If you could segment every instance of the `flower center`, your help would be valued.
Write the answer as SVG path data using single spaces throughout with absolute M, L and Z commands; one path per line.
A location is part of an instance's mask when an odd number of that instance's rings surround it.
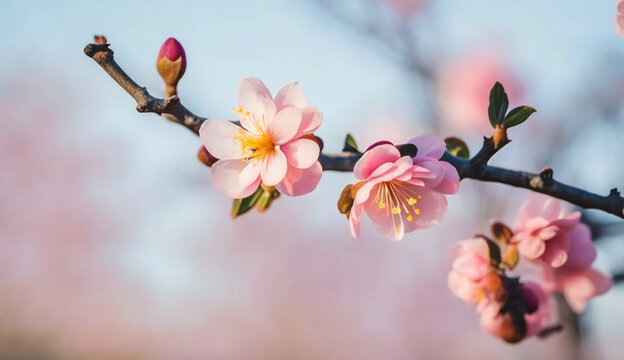
M 373 203 L 376 203 L 379 209 L 386 209 L 386 215 L 392 217 L 395 231 L 400 232 L 401 217 L 401 213 L 406 213 L 405 217 L 408 222 L 412 222 L 415 216 L 421 215 L 422 210 L 416 206 L 422 197 L 410 187 L 405 185 L 400 181 L 394 180 L 380 183 Z
M 273 141 L 270 135 L 264 131 L 265 127 L 261 126 L 255 118 L 255 116 L 248 111 L 244 111 L 241 107 L 232 109 L 237 113 L 247 117 L 258 133 L 253 133 L 240 129 L 238 134 L 233 137 L 240 142 L 243 161 L 255 158 L 262 158 L 277 149 L 279 149 L 279 145 L 274 145 Z M 262 119 L 264 124 L 264 113 Z

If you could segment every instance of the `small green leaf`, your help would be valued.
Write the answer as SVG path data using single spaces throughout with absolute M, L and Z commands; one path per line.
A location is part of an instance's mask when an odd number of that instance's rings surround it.
M 509 128 L 518 125 L 522 123 L 530 117 L 536 110 L 529 106 L 521 106 L 513 109 L 508 113 L 503 122 L 504 127 Z
M 494 266 L 498 267 L 501 261 L 501 252 L 499 246 L 493 241 L 489 239 L 484 237 L 484 239 L 487 243 L 488 244 L 490 260 Z
M 470 157 L 469 150 L 465 142 L 460 139 L 456 137 L 449 137 L 445 139 L 446 147 L 449 153 L 450 153 L 454 156 L 461 158 L 467 159 Z
M 357 144 L 354 138 L 351 134 L 347 134 L 344 145 L 343 150 L 343 151 L 348 152 L 358 152 L 358 149 Z
M 503 121 L 509 105 L 508 97 L 506 93 L 502 84 L 497 81 L 492 88 L 490 94 L 489 100 L 488 115 L 490 122 L 493 128 L 494 128 Z
M 248 197 L 241 199 L 234 199 L 231 210 L 231 217 L 235 218 L 247 212 L 253 208 L 258 202 L 261 196 L 265 192 L 262 187 L 258 187 L 258 188 L 253 194 Z

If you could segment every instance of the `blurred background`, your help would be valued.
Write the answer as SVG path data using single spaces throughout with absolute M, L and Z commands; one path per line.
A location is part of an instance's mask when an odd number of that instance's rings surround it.
M 314 193 L 296 198 L 279 197 L 266 214 L 252 212 L 234 220 L 229 217 L 231 201 L 213 188 L 208 171 L 195 157 L 200 141 L 194 134 L 153 114 L 138 114 L 133 100 L 81 51 L 94 34 L 106 34 L 120 66 L 154 95 L 162 96 L 164 86 L 154 67 L 162 41 L 173 35 L 185 46 L 189 66 L 177 89 L 184 104 L 199 115 L 232 119 L 237 83 L 245 76 L 259 76 L 274 93 L 282 84 L 297 79 L 307 93 L 309 104 L 321 108 L 326 118 L 317 135 L 324 139 L 326 151 L 340 151 L 346 132 L 352 133 L 362 148 L 382 138 L 402 143 L 426 131 L 465 139 L 474 153 L 488 132 L 487 101 L 490 87 L 497 80 L 505 84 L 512 106 L 531 105 L 539 111 L 526 123 L 509 131 L 513 142 L 491 160 L 495 165 L 532 171 L 551 166 L 557 179 L 603 194 L 622 183 L 621 137 L 624 127 L 621 98 L 624 94 L 624 41 L 614 30 L 615 0 L 577 2 L 486 0 L 204 1 L 2 1 L 0 29 L 0 359 L 292 359 L 496 359 L 621 359 L 623 289 L 617 287 L 593 301 L 581 317 L 560 316 L 565 329 L 545 340 L 535 338 L 510 346 L 482 331 L 473 310 L 452 295 L 446 285 L 452 243 L 486 231 L 493 218 L 511 223 L 527 191 L 500 185 L 463 181 L 458 195 L 449 197 L 449 210 L 441 226 L 407 235 L 401 243 L 388 242 L 364 220 L 361 239 L 351 238 L 346 220 L 335 207 L 344 184 L 355 182 L 351 173 L 326 173 Z M 617 218 L 591 211 L 584 213 L 598 241 L 598 268 L 613 275 L 624 271 L 622 223 Z

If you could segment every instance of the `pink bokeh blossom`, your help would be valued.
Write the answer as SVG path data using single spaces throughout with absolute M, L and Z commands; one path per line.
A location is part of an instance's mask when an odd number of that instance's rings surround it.
M 419 149 L 416 157 L 402 156 L 395 146 L 388 144 L 379 145 L 366 152 L 356 164 L 354 170 L 355 177 L 363 182 L 356 193 L 349 218 L 349 227 L 354 238 L 359 236 L 361 218 L 364 210 L 373 222 L 378 230 L 391 240 L 402 240 L 404 233 L 437 225 L 445 215 L 447 203 L 445 194 L 455 194 L 459 186 L 459 177 L 455 168 L 444 161 L 439 161 L 445 150 L 445 142 L 438 136 L 424 135 L 409 141 Z
M 497 80 L 503 84 L 508 95 L 515 102 L 522 99 L 522 83 L 496 51 L 488 50 L 479 50 L 474 53 L 459 57 L 457 61 L 441 67 L 439 75 L 439 102 L 445 125 L 454 132 L 468 132 L 486 135 L 492 131 L 488 118 L 489 92 Z
M 616 8 L 618 13 L 615 17 L 614 21 L 614 25 L 615 29 L 618 34 L 619 35 L 624 38 L 624 0 L 618 0 L 616 4 Z
M 511 240 L 512 244 L 517 244 L 519 253 L 526 258 L 533 261 L 540 261 L 554 268 L 560 267 L 567 262 L 570 245 L 570 238 L 579 235 L 576 230 L 580 220 L 580 211 L 565 215 L 561 210 L 561 205 L 558 200 L 542 195 L 534 194 L 529 197 L 521 207 L 515 226 L 515 234 Z
M 200 137 L 207 150 L 219 160 L 212 167 L 210 175 L 217 188 L 225 194 L 233 198 L 243 198 L 252 194 L 261 183 L 268 186 L 274 186 L 282 193 L 292 196 L 302 195 L 313 191 L 317 185 L 322 174 L 322 168 L 318 160 L 320 149 L 318 144 L 308 136 L 318 129 L 322 121 L 322 112 L 316 108 L 307 106 L 306 96 L 297 82 L 288 83 L 281 88 L 274 99 L 262 81 L 256 78 L 250 77 L 242 80 L 238 89 L 238 107 L 234 110 L 238 113 L 241 126 L 222 119 L 210 119 L 204 122 L 200 130 Z
M 466 302 L 477 303 L 479 299 L 479 294 L 484 285 L 484 281 L 486 277 L 491 270 L 488 244 L 484 238 L 475 238 L 461 241 L 454 246 L 452 253 L 453 259 L 452 269 L 448 276 L 448 285 L 453 294 L 460 299 Z

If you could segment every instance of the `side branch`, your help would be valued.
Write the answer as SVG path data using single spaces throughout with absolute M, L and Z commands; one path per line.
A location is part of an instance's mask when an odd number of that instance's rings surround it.
M 492 138 L 484 138 L 483 146 L 477 154 L 471 159 L 462 159 L 445 152 L 441 160 L 448 162 L 456 168 L 461 179 L 469 178 L 476 180 L 501 183 L 530 190 L 552 196 L 586 209 L 599 209 L 624 219 L 624 199 L 616 189 L 612 189 L 609 195 L 603 196 L 556 181 L 552 177 L 552 169 L 546 169 L 539 174 L 505 169 L 487 165 L 488 160 L 503 146 L 494 147 Z M 145 88 L 140 86 L 129 77 L 114 60 L 113 51 L 109 48 L 109 44 L 89 44 L 84 49 L 85 54 L 98 63 L 137 103 L 137 111 L 155 113 L 181 125 L 198 134 L 200 126 L 207 119 L 195 115 L 182 105 L 179 98 L 175 95 L 167 99 L 162 99 L 152 96 Z M 339 153 L 321 153 L 319 160 L 325 170 L 349 172 L 353 170 L 355 164 L 362 155 L 361 153 L 341 152 Z
M 113 51 L 109 48 L 109 44 L 88 44 L 84 49 L 84 53 L 98 63 L 106 73 L 122 87 L 137 103 L 137 111 L 144 113 L 155 113 L 159 115 L 165 114 L 166 118 L 181 125 L 198 134 L 200 126 L 207 119 L 197 116 L 191 112 L 182 105 L 179 98 L 175 95 L 167 99 L 156 98 L 149 93 L 145 87 L 141 87 L 127 75 L 115 61 Z

